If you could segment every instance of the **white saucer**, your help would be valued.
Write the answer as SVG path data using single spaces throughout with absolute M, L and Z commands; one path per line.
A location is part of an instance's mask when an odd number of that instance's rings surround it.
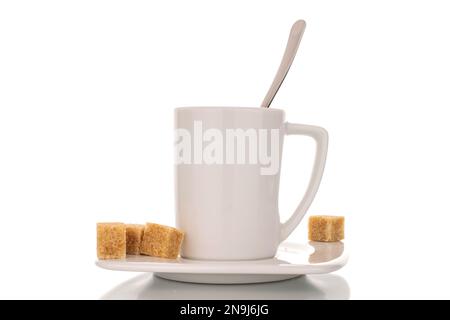
M 306 244 L 283 243 L 279 247 L 276 257 L 271 259 L 242 261 L 216 261 L 194 260 L 179 258 L 174 260 L 164 259 L 146 256 L 130 255 L 124 260 L 97 260 L 96 265 L 104 269 L 124 271 L 153 272 L 158 276 L 167 279 L 185 282 L 222 284 L 271 282 L 289 279 L 308 274 L 321 274 L 333 272 L 343 267 L 349 258 L 342 242 L 325 243 L 319 242 L 310 242 Z

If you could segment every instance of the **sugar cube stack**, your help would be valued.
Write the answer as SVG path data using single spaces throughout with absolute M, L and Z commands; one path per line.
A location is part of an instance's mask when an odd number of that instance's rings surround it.
M 332 216 L 322 215 L 320 216 L 312 216 L 309 218 L 308 235 L 309 240 L 314 241 L 328 242 L 332 242 L 339 241 L 344 239 L 344 216 Z
M 126 257 L 126 228 L 125 224 L 121 223 L 97 223 L 97 253 L 98 259 L 122 259 Z
M 180 230 L 175 228 L 152 223 L 147 223 L 145 227 L 141 245 L 140 253 L 146 255 L 157 257 L 173 259 L 177 258 L 179 254 L 182 242 L 184 237 L 184 233 Z
M 140 253 L 140 248 L 144 229 L 144 225 L 136 224 L 127 224 L 126 227 L 126 254 L 135 255 L 139 255 Z

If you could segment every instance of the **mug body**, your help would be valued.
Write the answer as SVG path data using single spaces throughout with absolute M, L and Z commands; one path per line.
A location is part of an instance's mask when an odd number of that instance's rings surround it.
M 230 107 L 186 107 L 175 109 L 175 163 L 176 225 L 186 233 L 181 255 L 185 258 L 215 260 L 242 260 L 272 258 L 275 254 L 280 240 L 280 223 L 278 209 L 278 197 L 281 160 L 284 132 L 284 112 L 278 109 Z

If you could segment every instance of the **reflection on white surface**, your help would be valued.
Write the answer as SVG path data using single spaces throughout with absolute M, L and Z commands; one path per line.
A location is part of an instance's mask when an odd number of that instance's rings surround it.
M 309 256 L 309 263 L 322 263 L 326 262 L 331 261 L 340 257 L 344 252 L 344 243 L 340 241 L 336 242 L 319 242 L 309 241 L 309 245 L 314 248 L 314 252 Z
M 289 280 L 271 283 L 253 284 L 247 285 L 223 285 L 201 284 L 185 283 L 168 280 L 163 279 L 155 276 L 151 273 L 146 273 L 135 277 L 117 286 L 102 296 L 102 299 L 136 299 L 140 300 L 169 299 L 181 300 L 186 299 L 258 299 L 286 300 L 293 299 L 349 299 L 350 295 L 350 289 L 348 284 L 344 278 L 334 274 L 312 275 L 304 276 Z

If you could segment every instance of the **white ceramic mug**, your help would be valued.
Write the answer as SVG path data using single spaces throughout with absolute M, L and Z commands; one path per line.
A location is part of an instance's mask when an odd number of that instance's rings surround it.
M 284 121 L 284 110 L 269 108 L 216 107 L 186 107 L 175 109 L 175 147 L 176 225 L 186 233 L 181 255 L 185 258 L 215 260 L 245 260 L 270 258 L 275 255 L 278 245 L 296 228 L 308 209 L 318 189 L 325 166 L 328 142 L 328 135 L 325 129 L 316 126 L 288 123 Z M 278 200 L 281 157 L 284 137 L 291 134 L 311 136 L 316 142 L 316 155 L 311 177 L 306 192 L 296 210 L 284 224 L 279 221 Z

